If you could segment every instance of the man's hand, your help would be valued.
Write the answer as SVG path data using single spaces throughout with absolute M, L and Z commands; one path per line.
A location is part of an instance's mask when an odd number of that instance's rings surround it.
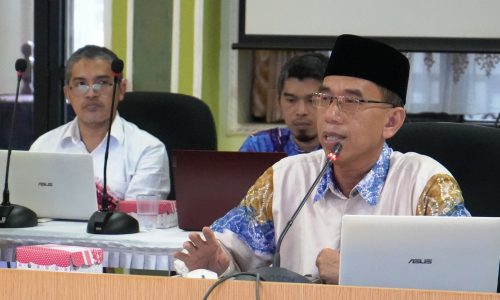
M 323 281 L 328 284 L 338 284 L 339 278 L 339 273 L 340 253 L 336 250 L 329 248 L 324 248 L 319 253 L 316 261 L 316 265 L 319 272 L 319 276 Z
M 202 232 L 205 238 L 205 240 L 197 233 L 190 233 L 188 237 L 191 240 L 184 242 L 183 247 L 188 253 L 180 252 L 174 253 L 174 257 L 184 262 L 187 268 L 191 271 L 197 269 L 207 269 L 216 272 L 219 276 L 228 268 L 230 260 L 228 255 L 217 240 L 213 231 L 208 227 L 203 227 Z

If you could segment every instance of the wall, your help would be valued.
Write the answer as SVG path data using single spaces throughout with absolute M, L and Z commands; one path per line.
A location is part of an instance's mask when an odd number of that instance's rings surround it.
M 169 91 L 192 95 L 200 98 L 209 106 L 216 122 L 219 150 L 237 151 L 247 133 L 230 132 L 227 128 L 227 114 L 236 113 L 227 111 L 228 102 L 224 99 L 227 93 L 221 94 L 221 87 L 225 89 L 226 81 L 222 82 L 220 78 L 227 78 L 227 51 L 236 51 L 230 49 L 230 41 L 224 36 L 227 32 L 226 25 L 227 14 L 224 12 L 229 0 L 152 0 L 148 1 L 130 0 L 113 0 L 113 25 L 112 48 L 120 57 L 129 57 L 128 64 L 133 63 L 125 70 L 133 74 L 129 79 L 134 90 Z
M 112 8 L 112 28 L 111 47 L 113 51 L 117 54 L 117 56 L 125 60 L 126 64 L 128 68 L 126 59 L 127 57 L 127 35 L 128 17 L 129 17 L 127 9 L 128 9 L 128 5 L 127 0 L 123 0 L 121 1 L 113 1 Z
M 246 1 L 245 20 L 245 30 L 247 34 L 277 36 L 282 35 L 299 36 L 336 36 L 348 32 L 363 36 L 408 37 L 457 38 L 475 38 L 498 39 L 500 35 L 500 28 L 498 24 L 498 11 L 500 11 L 500 2 L 496 0 L 483 0 L 479 1 L 459 0 L 410 1 L 390 0 L 360 0 L 356 1 L 344 0 L 309 0 L 306 6 L 303 0 L 252 0 Z M 294 22 L 276 22 L 276 12 L 286 8 L 286 17 Z
M 172 0 L 156 0 L 152 1 L 135 1 L 134 6 L 134 17 L 133 22 L 134 26 L 133 43 L 133 64 L 134 72 L 133 80 L 134 90 L 139 91 L 168 91 L 170 86 L 170 79 L 171 35 L 172 13 Z

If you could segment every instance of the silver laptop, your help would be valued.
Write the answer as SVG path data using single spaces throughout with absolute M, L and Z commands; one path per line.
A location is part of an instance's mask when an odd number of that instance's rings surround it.
M 458 217 L 372 216 L 349 215 L 343 217 L 342 223 L 340 257 L 340 273 L 339 284 L 344 285 L 424 289 L 466 291 L 497 292 L 500 255 L 500 218 L 470 217 L 472 218 Z
M 10 166 L 9 179 L 10 202 L 33 209 L 39 218 L 44 217 L 58 219 L 81 220 L 88 220 L 93 213 L 98 209 L 93 167 L 92 156 L 86 154 L 39 153 L 24 151 L 12 151 Z M 1 191 L 4 187 L 7 150 L 0 150 L 0 173 Z

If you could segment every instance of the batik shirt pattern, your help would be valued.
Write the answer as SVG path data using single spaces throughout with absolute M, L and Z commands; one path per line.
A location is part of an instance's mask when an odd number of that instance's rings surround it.
M 255 133 L 248 137 L 241 146 L 239 151 L 244 152 L 285 152 L 289 156 L 305 153 L 297 144 L 292 137 L 289 128 L 274 128 L 272 129 L 266 130 Z M 320 149 L 320 145 L 318 145 L 317 149 Z
M 307 202 L 288 233 L 281 247 L 282 266 L 302 274 L 316 274 L 315 259 L 320 250 L 326 247 L 339 249 L 340 241 L 341 217 L 346 214 L 403 215 L 427 215 L 470 216 L 464 205 L 459 186 L 450 173 L 441 165 L 429 157 L 413 153 L 394 152 L 385 144 L 378 160 L 369 172 L 347 196 L 342 194 L 335 181 L 332 168 L 325 173 L 313 194 L 312 201 Z M 306 193 L 325 162 L 325 155 L 322 150 L 307 154 L 286 158 L 267 170 L 255 183 L 238 206 L 213 223 L 212 227 L 219 239 L 232 255 L 235 263 L 245 270 L 269 264 L 276 249 L 276 236 L 282 231 L 301 199 Z

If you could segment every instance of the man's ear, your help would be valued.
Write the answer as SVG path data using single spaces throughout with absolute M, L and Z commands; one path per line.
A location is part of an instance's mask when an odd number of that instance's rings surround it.
M 66 83 L 66 85 L 64 85 L 63 90 L 64 95 L 67 103 L 71 103 L 71 101 L 69 95 L 69 87 Z
M 406 117 L 406 111 L 401 107 L 397 107 L 390 109 L 390 110 L 387 115 L 386 123 L 384 127 L 383 134 L 384 139 L 388 139 L 395 135 L 397 132 L 402 126 Z

